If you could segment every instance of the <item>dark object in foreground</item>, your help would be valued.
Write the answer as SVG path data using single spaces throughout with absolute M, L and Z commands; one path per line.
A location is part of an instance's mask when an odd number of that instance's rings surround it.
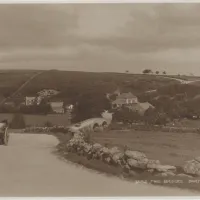
M 8 145 L 9 135 L 7 129 L 8 131 L 8 124 L 7 120 L 3 120 L 0 124 L 0 144 L 7 145 Z

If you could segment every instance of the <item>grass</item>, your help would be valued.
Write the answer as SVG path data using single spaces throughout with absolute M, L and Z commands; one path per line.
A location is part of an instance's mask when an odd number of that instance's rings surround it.
M 91 86 L 91 82 L 93 82 L 92 88 L 96 87 L 100 88 L 104 91 L 107 92 L 116 90 L 119 87 L 135 93 L 142 92 L 152 89 L 156 89 L 161 86 L 176 82 L 177 81 L 167 79 L 160 77 L 152 75 L 133 74 L 115 73 L 106 73 L 78 72 L 66 71 L 50 70 L 36 77 L 34 82 L 29 84 L 23 89 L 22 94 L 26 94 L 30 92 L 35 92 L 42 89 L 47 87 L 63 91 L 68 91 L 65 95 L 66 97 L 70 97 L 69 93 L 73 93 L 74 91 L 80 93 L 84 90 L 88 90 Z
M 181 166 L 183 165 L 185 161 L 193 159 L 195 157 L 200 156 L 200 150 L 199 145 L 200 135 L 195 133 L 174 133 L 162 132 L 140 131 L 109 131 L 105 132 L 97 132 L 92 134 L 92 141 L 111 147 L 112 146 L 118 146 L 119 148 L 123 148 L 127 146 L 133 150 L 140 151 L 145 153 L 149 159 L 153 159 L 160 160 L 162 164 L 166 164 L 170 165 Z
M 169 126 L 173 125 L 174 123 L 174 127 L 181 127 L 196 128 L 200 128 L 200 119 L 193 120 L 189 119 L 182 119 L 180 120 L 171 122 L 170 124 L 169 122 Z
M 44 126 L 47 121 L 50 122 L 51 122 L 52 125 L 60 125 L 64 126 L 68 125 L 68 115 L 66 114 L 61 114 L 43 115 L 29 115 L 25 114 L 24 117 L 26 125 L 27 126 Z M 0 113 L 0 121 L 6 119 L 10 122 L 12 121 L 13 114 Z

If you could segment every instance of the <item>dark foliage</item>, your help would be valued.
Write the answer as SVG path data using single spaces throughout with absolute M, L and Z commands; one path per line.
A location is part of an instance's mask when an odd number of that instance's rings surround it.
M 25 122 L 23 114 L 19 113 L 15 113 L 13 116 L 13 118 L 10 124 L 10 128 L 16 129 L 20 129 L 25 128 L 26 124 L 25 126 Z

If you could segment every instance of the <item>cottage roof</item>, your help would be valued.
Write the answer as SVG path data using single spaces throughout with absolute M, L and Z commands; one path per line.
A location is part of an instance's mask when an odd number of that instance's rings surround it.
M 117 99 L 121 98 L 122 99 L 126 99 L 129 98 L 127 99 L 132 98 L 138 98 L 130 92 L 127 93 L 123 93 L 117 97 Z
M 124 98 L 120 98 L 115 100 L 111 103 L 114 104 L 121 105 L 126 104 L 126 99 L 125 98 L 123 99 Z

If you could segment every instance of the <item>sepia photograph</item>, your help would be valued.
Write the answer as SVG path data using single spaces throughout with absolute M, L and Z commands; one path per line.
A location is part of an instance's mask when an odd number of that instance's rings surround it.
M 0 178 L 2 182 L 0 189 L 0 197 L 139 197 L 164 197 L 168 196 L 195 197 L 200 196 L 200 3 L 122 3 L 83 3 L 42 3 L 0 4 L 0 161 Z

